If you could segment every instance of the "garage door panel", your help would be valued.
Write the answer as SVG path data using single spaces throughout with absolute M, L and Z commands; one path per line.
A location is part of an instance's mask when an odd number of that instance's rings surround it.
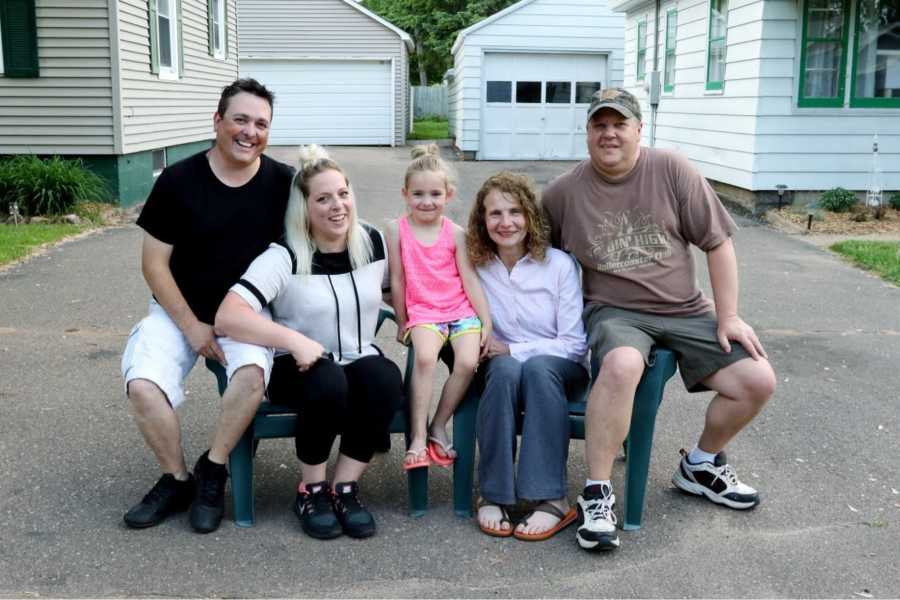
M 516 159 L 533 158 L 556 159 L 580 159 L 587 156 L 584 134 L 584 119 L 587 103 L 575 103 L 579 98 L 577 90 L 593 89 L 591 82 L 605 82 L 609 58 L 602 54 L 557 54 L 488 52 L 484 56 L 482 88 L 482 119 L 479 157 L 485 159 Z M 486 102 L 489 82 L 493 82 L 490 90 L 495 101 L 490 103 Z M 542 92 L 538 103 L 534 82 L 540 82 Z M 513 92 L 507 99 L 502 92 L 507 84 Z
M 314 143 L 336 145 L 391 145 L 393 141 L 393 80 L 389 61 L 321 61 L 299 60 L 260 61 L 249 60 L 241 62 L 241 76 L 256 78 L 274 91 L 276 96 L 270 140 L 271 145 Z

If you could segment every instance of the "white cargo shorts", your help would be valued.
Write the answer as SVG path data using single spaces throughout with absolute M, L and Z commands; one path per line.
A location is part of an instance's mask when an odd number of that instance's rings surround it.
M 176 408 L 185 401 L 184 382 L 200 355 L 193 350 L 188 341 L 176 324 L 156 301 L 151 299 L 148 316 L 141 320 L 130 333 L 122 359 L 121 368 L 127 396 L 128 382 L 137 379 L 146 379 L 157 385 L 166 396 L 171 406 Z M 263 369 L 265 384 L 268 385 L 273 361 L 274 349 L 236 341 L 225 336 L 216 338 L 226 357 L 226 371 L 229 382 L 235 372 L 243 366 L 256 365 Z M 262 313 L 270 317 L 267 311 Z

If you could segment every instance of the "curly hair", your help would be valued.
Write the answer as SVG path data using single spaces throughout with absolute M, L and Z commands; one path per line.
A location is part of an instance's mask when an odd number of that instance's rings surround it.
M 472 264 L 477 266 L 484 265 L 493 259 L 497 252 L 496 244 L 490 238 L 485 223 L 486 212 L 485 199 L 492 190 L 497 190 L 516 199 L 522 208 L 526 223 L 526 236 L 524 242 L 526 250 L 536 261 L 542 261 L 549 245 L 549 230 L 538 202 L 533 181 L 527 176 L 506 171 L 502 171 L 488 178 L 477 193 L 474 205 L 470 213 L 466 237 L 467 253 Z

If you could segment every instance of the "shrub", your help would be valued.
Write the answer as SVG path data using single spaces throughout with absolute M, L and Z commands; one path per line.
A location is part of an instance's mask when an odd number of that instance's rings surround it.
M 819 205 L 823 208 L 830 211 L 838 213 L 847 212 L 853 205 L 857 203 L 857 197 L 854 193 L 843 188 L 837 187 L 823 193 L 819 201 Z
M 888 205 L 892 208 L 896 210 L 900 210 L 900 191 L 892 193 L 888 201 Z
M 27 216 L 42 215 L 58 215 L 71 212 L 77 203 L 83 201 L 106 201 L 110 196 L 104 180 L 84 167 L 80 160 L 68 160 L 58 157 L 42 160 L 34 156 L 16 156 L 0 163 L 0 197 L 4 210 L 9 202 L 18 202 L 20 213 Z

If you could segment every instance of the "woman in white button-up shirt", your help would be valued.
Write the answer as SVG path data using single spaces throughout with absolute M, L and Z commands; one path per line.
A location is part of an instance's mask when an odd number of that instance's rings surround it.
M 580 279 L 575 261 L 563 252 L 549 247 L 547 230 L 529 178 L 504 171 L 489 178 L 478 193 L 469 221 L 466 246 L 489 302 L 494 329 L 483 356 L 487 361 L 479 371 L 482 390 L 477 423 L 480 493 L 478 520 L 481 530 L 490 535 L 531 540 L 547 539 L 574 521 L 576 514 L 566 498 L 566 466 L 569 445 L 568 398 L 580 397 L 588 383 L 586 335 L 581 318 L 583 305 Z M 521 500 L 538 502 L 533 511 L 513 527 L 505 508 Z M 517 419 L 522 423 L 518 468 L 515 463 Z

